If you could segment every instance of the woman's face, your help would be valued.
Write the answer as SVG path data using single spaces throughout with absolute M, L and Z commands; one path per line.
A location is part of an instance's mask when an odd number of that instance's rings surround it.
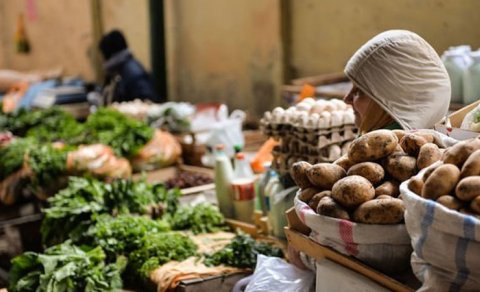
M 344 102 L 348 104 L 352 105 L 354 111 L 355 117 L 355 125 L 359 128 L 366 117 L 368 105 L 372 99 L 365 94 L 357 87 L 354 84 L 350 91 L 344 98 Z

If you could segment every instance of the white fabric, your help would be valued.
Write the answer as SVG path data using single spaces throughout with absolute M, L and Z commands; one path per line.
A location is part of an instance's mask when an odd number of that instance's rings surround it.
M 431 200 L 427 200 L 417 195 L 408 189 L 409 180 L 401 184 L 400 189 L 402 198 L 406 206 L 405 219 L 406 227 L 411 238 L 414 251 L 411 260 L 412 270 L 423 285 L 418 291 L 478 291 L 480 287 L 480 221 L 472 216 L 462 214 L 447 208 Z M 417 178 L 422 177 L 427 168 L 418 173 Z M 435 166 L 442 163 L 438 162 Z
M 310 236 L 311 239 L 323 245 L 330 247 L 343 254 L 352 256 L 383 272 L 390 274 L 404 271 L 409 265 L 410 257 L 412 250 L 409 237 L 406 229 L 405 224 L 385 225 L 363 224 L 320 215 L 315 212 L 305 203 L 298 198 L 298 192 L 294 202 L 295 210 L 301 222 L 312 229 Z
M 345 68 L 345 74 L 365 93 L 372 98 L 405 129 L 414 129 L 431 128 L 446 115 L 450 102 L 451 88 L 448 74 L 441 60 L 435 51 L 426 41 L 416 34 L 405 30 L 390 30 L 376 36 L 359 49 L 351 58 Z

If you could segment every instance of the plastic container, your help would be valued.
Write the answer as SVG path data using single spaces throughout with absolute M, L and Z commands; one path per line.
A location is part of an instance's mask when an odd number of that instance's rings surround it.
M 464 72 L 467 68 L 468 64 L 465 62 L 465 58 L 464 54 L 460 51 L 455 50 L 445 52 L 443 59 L 444 64 L 447 71 L 449 75 L 451 84 L 451 103 L 463 103 L 463 76 Z
M 235 218 L 236 219 L 244 222 L 253 223 L 253 217 L 255 206 L 255 178 L 252 170 L 249 164 L 245 159 L 245 154 L 241 152 L 236 154 L 235 159 L 235 166 L 233 178 L 231 184 L 233 191 L 233 203 Z
M 224 151 L 224 145 L 220 144 L 215 147 L 215 185 L 216 195 L 218 203 L 219 208 L 223 215 L 227 218 L 234 218 L 233 195 L 233 191 L 231 187 L 231 182 L 234 176 L 234 174 L 230 160 L 227 156 Z
M 464 72 L 463 79 L 463 104 L 470 104 L 474 102 L 480 98 L 480 51 L 476 51 L 471 53 L 471 57 L 473 62 L 469 68 Z

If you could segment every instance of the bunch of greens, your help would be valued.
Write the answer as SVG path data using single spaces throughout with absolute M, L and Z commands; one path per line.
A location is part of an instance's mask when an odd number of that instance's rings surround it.
M 207 255 L 205 259 L 205 264 L 208 266 L 217 266 L 223 264 L 229 266 L 240 268 L 248 268 L 253 269 L 255 268 L 258 254 L 262 254 L 268 256 L 283 257 L 283 252 L 279 248 L 269 245 L 266 243 L 258 242 L 248 235 L 244 234 L 238 234 L 227 246 L 211 255 Z
M 148 217 L 129 215 L 120 215 L 116 217 L 113 217 L 109 215 L 102 215 L 97 219 L 97 223 L 88 230 L 89 235 L 93 239 L 94 245 L 99 245 L 106 251 L 110 258 L 118 254 L 127 254 L 139 248 L 140 248 L 141 239 L 145 236 L 167 231 L 171 230 L 169 224 L 163 220 L 154 220 Z
M 172 260 L 182 261 L 196 254 L 197 247 L 193 241 L 187 236 L 178 232 L 167 232 L 144 236 L 140 242 L 140 248 L 136 250 L 129 255 L 129 268 L 133 271 L 140 277 L 147 278 L 152 270 L 165 263 Z
M 121 113 L 113 109 L 102 108 L 95 113 L 89 116 L 85 124 L 87 133 L 86 136 L 87 138 L 85 142 L 91 144 L 96 143 L 100 143 L 111 146 L 117 154 L 126 157 L 133 157 L 153 136 L 154 130 L 144 123 L 128 117 Z
M 54 246 L 46 250 L 44 254 L 39 254 L 31 252 L 27 252 L 13 259 L 12 262 L 13 266 L 10 272 L 10 284 L 9 291 L 15 292 L 40 291 L 50 292 L 77 291 L 99 292 L 102 291 L 117 291 L 122 285 L 121 274 L 126 265 L 126 257 L 118 257 L 116 262 L 111 264 L 105 264 L 105 254 L 100 247 L 93 248 L 80 248 L 67 242 L 60 245 Z
M 167 210 L 175 211 L 178 204 L 179 190 L 173 190 L 166 191 L 161 185 L 149 185 L 143 181 L 135 182 L 124 180 L 115 181 L 110 185 L 91 178 L 71 178 L 68 187 L 61 191 L 56 195 L 48 200 L 50 207 L 44 210 L 45 216 L 43 221 L 41 230 L 44 243 L 48 245 L 58 243 L 70 238 L 76 242 L 82 242 L 89 227 L 95 224 L 98 215 L 105 214 L 126 214 L 130 213 L 145 214 L 150 212 L 150 206 L 161 204 Z
M 157 205 L 161 202 L 161 206 L 156 206 L 161 208 L 162 208 L 161 212 L 165 211 L 172 213 L 176 211 L 178 204 L 178 199 L 181 194 L 178 189 L 167 190 L 162 184 L 148 184 L 144 181 L 134 182 L 130 180 L 114 180 L 111 185 L 106 185 L 105 202 L 106 207 L 112 212 L 116 214 L 131 213 L 144 214 L 152 212 L 151 208 Z
M 204 203 L 193 206 L 195 207 L 187 206 L 182 206 L 171 216 L 169 220 L 174 230 L 191 230 L 194 234 L 214 232 L 224 229 L 223 227 L 225 224 L 224 217 L 217 207 L 207 203 Z
M 83 128 L 82 124 L 78 123 L 73 116 L 57 107 L 53 107 L 48 109 L 38 110 L 34 110 L 20 109 L 13 113 L 3 115 L 0 121 L 0 130 L 7 130 L 18 136 L 25 136 L 32 137 L 40 141 L 47 142 L 61 140 L 71 143 L 74 142 L 79 142 Z
M 71 177 L 68 187 L 62 190 L 54 196 L 48 199 L 49 207 L 43 210 L 45 216 L 42 222 L 41 230 L 43 242 L 48 245 L 60 243 L 69 238 L 76 242 L 81 240 L 83 236 L 90 226 L 94 224 L 94 214 L 106 213 L 104 201 L 104 195 L 106 191 L 105 184 L 94 179 Z
M 65 151 L 57 149 L 48 144 L 41 145 L 36 145 L 36 147 L 32 147 L 28 153 L 28 165 L 31 169 L 33 174 L 32 181 L 32 187 L 48 186 L 56 182 L 61 175 L 65 174 L 66 168 L 67 153 Z
M 0 147 L 0 180 L 4 179 L 13 173 L 21 169 L 24 162 L 25 155 L 32 145 L 32 141 L 28 139 L 15 139 L 10 143 L 6 146 Z

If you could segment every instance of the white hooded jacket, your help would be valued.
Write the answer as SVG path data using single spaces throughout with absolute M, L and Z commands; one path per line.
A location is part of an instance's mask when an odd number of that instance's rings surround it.
M 451 90 L 449 76 L 440 58 L 433 48 L 422 38 L 416 34 L 405 30 L 390 30 L 377 35 L 360 48 L 351 58 L 345 68 L 345 74 L 365 93 L 372 98 L 406 130 L 415 129 L 432 128 L 434 124 L 442 119 L 447 113 L 450 102 Z

